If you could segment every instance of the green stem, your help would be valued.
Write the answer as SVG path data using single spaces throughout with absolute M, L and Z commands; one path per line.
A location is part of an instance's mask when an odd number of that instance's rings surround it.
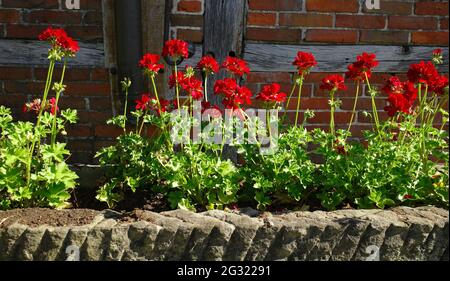
M 180 110 L 181 103 L 180 105 L 179 91 L 178 76 L 178 68 L 176 62 L 175 63 L 174 67 L 175 73 L 176 95 L 177 103 Z M 178 113 L 181 115 L 181 112 Z
M 46 83 L 44 91 L 43 98 L 41 102 L 41 107 L 38 114 L 37 121 L 35 128 L 38 128 L 40 124 L 41 120 L 41 116 L 43 112 L 50 87 L 53 75 L 55 63 L 55 59 L 51 59 L 50 62 L 47 76 Z M 31 165 L 34 152 L 36 144 L 36 140 L 34 139 L 31 145 L 27 161 L 26 170 L 26 184 L 28 188 L 30 184 L 31 172 Z
M 366 72 L 365 71 L 365 76 L 367 85 L 371 96 L 372 106 L 373 112 L 373 116 L 375 123 L 377 133 L 379 134 L 379 120 L 378 113 L 375 100 L 375 96 L 372 92 L 372 90 L 368 76 Z
M 204 89 L 205 97 L 205 101 L 208 102 L 208 87 L 207 89 L 208 83 L 208 75 L 206 74 L 205 73 Z
M 153 87 L 156 99 L 157 101 L 159 111 L 160 110 L 162 109 L 161 106 L 160 100 L 159 98 L 157 89 L 155 81 L 154 76 L 151 76 L 152 85 Z
M 140 136 L 142 132 L 144 127 L 145 121 L 145 116 L 147 115 L 147 111 L 149 110 L 145 110 L 143 115 L 141 125 L 138 133 Z
M 347 130 L 349 133 L 351 128 L 352 127 L 354 118 L 356 113 L 356 109 L 359 96 L 360 86 L 360 81 L 357 82 L 356 94 L 353 107 L 352 113 L 348 129 Z
M 334 96 L 335 92 L 334 90 L 330 92 L 331 97 L 331 101 L 330 118 L 330 131 L 333 136 L 335 136 L 335 122 L 334 117 L 335 109 L 335 105 Z
M 57 112 L 59 100 L 61 94 L 61 90 L 56 93 L 55 110 L 52 127 L 51 144 L 52 148 L 53 147 L 56 141 L 57 129 L 56 127 L 57 123 Z M 61 86 L 64 80 L 67 64 L 67 59 L 65 59 L 61 76 L 60 82 Z
M 295 127 L 297 127 L 299 115 L 300 108 L 301 102 L 301 98 L 303 82 L 304 77 L 305 76 L 301 75 L 299 85 L 298 97 L 296 113 L 295 123 Z
M 125 100 L 124 111 L 123 116 L 125 117 L 124 119 L 124 123 L 122 124 L 124 133 L 126 133 L 126 127 L 127 115 L 128 99 L 129 90 L 127 87 L 125 91 L 125 97 L 126 95 Z
M 295 81 L 290 94 L 285 107 L 285 111 L 283 116 L 283 120 L 284 119 L 287 113 L 290 103 L 291 100 L 297 86 L 297 82 L 296 84 Z

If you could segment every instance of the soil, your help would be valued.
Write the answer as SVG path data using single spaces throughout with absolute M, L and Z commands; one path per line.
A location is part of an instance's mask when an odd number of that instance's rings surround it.
M 5 211 L 0 211 L 0 228 L 6 228 L 16 222 L 25 225 L 32 227 L 35 227 L 43 225 L 47 225 L 56 227 L 63 226 L 79 226 L 92 223 L 94 217 L 98 215 L 98 211 L 87 209 L 54 210 L 39 208 L 29 208 L 25 209 L 17 209 Z
M 161 212 L 171 210 L 170 205 L 162 194 L 157 194 L 145 189 L 138 190 L 134 193 L 129 189 L 123 197 L 127 199 L 120 202 L 113 208 L 109 208 L 107 204 L 96 199 L 96 189 L 77 189 L 73 192 L 71 201 L 73 208 L 81 208 L 99 210 L 111 209 L 120 212 L 128 212 L 139 209 L 156 212 Z

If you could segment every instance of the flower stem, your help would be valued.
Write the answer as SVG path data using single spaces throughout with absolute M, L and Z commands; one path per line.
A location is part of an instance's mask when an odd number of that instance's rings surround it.
M 208 87 L 207 89 L 208 85 L 208 76 L 206 73 L 204 81 L 204 89 L 205 97 L 205 101 L 208 102 Z
M 301 99 L 302 89 L 304 77 L 305 76 L 301 75 L 299 83 L 298 97 L 296 113 L 295 123 L 295 127 L 297 127 L 299 115 L 300 107 L 301 103 Z
M 330 93 L 331 99 L 330 106 L 331 104 L 330 115 L 330 131 L 333 136 L 335 136 L 335 122 L 334 118 L 335 108 L 335 103 L 334 96 L 335 92 L 333 89 Z
M 158 107 L 158 109 L 161 111 L 162 108 L 161 107 L 160 99 L 159 98 L 157 89 L 155 81 L 154 76 L 151 76 L 152 85 L 154 90 L 155 96 L 157 101 Z
M 50 62 L 47 76 L 46 83 L 44 91 L 43 98 L 41 102 L 41 107 L 38 114 L 37 121 L 35 128 L 38 128 L 40 124 L 41 120 L 41 116 L 42 114 L 47 101 L 46 101 L 50 87 L 53 75 L 55 63 L 55 59 L 51 59 Z M 31 166 L 32 160 L 36 145 L 36 139 L 34 139 L 31 145 L 27 161 L 26 170 L 26 185 L 28 188 L 30 184 L 31 174 Z
M 176 62 L 175 63 L 174 67 L 175 73 L 175 81 L 176 93 L 176 97 L 178 106 L 180 106 L 179 90 L 178 75 L 178 68 Z M 181 115 L 181 112 L 178 113 Z
M 56 99 L 54 107 L 55 109 L 52 127 L 51 144 L 52 148 L 53 147 L 56 141 L 57 129 L 56 127 L 57 123 L 57 115 L 59 99 L 62 92 L 59 89 L 58 92 L 56 94 Z M 62 85 L 63 81 L 64 81 L 65 73 L 67 65 L 67 59 L 65 59 L 61 76 L 60 84 Z
M 360 81 L 357 82 L 356 93 L 353 108 L 351 117 L 347 131 L 350 132 L 351 126 L 352 128 L 354 118 L 356 113 L 356 109 L 358 101 L 360 88 Z
M 373 113 L 373 117 L 374 119 L 377 132 L 379 135 L 379 120 L 378 113 L 375 100 L 375 95 L 371 92 L 373 92 L 367 73 L 365 72 L 366 81 L 371 97 Z

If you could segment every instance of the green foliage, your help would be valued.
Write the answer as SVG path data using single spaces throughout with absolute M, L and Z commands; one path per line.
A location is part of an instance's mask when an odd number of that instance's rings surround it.
M 23 207 L 47 207 L 64 208 L 69 206 L 70 192 L 76 185 L 77 175 L 71 171 L 65 161 L 70 154 L 63 143 L 48 144 L 44 142 L 49 139 L 52 132 L 52 121 L 54 116 L 47 112 L 43 113 L 40 124 L 28 122 L 14 122 L 9 109 L 0 105 L 0 128 L 1 132 L 0 143 L 0 209 Z M 67 122 L 72 123 L 76 122 L 76 111 L 68 110 L 61 113 L 61 118 L 57 118 L 57 133 L 65 132 L 64 126 Z M 36 145 L 31 160 L 29 179 L 27 182 L 27 165 L 30 158 L 30 148 L 35 143 Z

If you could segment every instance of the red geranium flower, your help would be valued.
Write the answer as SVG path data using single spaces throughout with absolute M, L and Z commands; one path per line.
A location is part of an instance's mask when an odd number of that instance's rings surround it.
M 449 80 L 446 76 L 440 75 L 431 79 L 430 84 L 430 91 L 434 92 L 439 95 L 444 95 L 447 91 L 448 93 Z
M 275 83 L 272 84 L 268 85 L 267 85 L 263 87 L 262 91 L 258 94 L 256 98 L 266 103 L 281 103 L 286 101 L 287 95 L 286 93 L 280 92 L 281 88 L 279 84 Z
M 159 55 L 155 54 L 149 54 L 149 53 L 144 55 L 142 59 L 140 60 L 139 65 L 151 74 L 155 75 L 162 69 L 164 69 L 164 65 L 159 63 L 160 57 Z
M 189 54 L 188 49 L 188 43 L 184 41 L 176 39 L 172 39 L 174 40 L 169 40 L 165 42 L 163 49 L 162 55 L 165 56 L 169 57 L 175 60 L 176 61 L 181 58 L 188 58 Z
M 413 195 L 408 194 L 404 195 L 404 199 L 408 199 L 406 200 L 411 199 L 415 198 L 412 196 Z
M 248 66 L 246 61 L 235 57 L 227 57 L 223 63 L 222 68 L 224 68 L 230 72 L 239 76 L 244 76 L 242 75 L 247 74 L 250 72 L 250 68 Z
M 344 79 L 341 75 L 335 74 L 333 74 L 323 78 L 322 83 L 320 87 L 321 90 L 333 91 L 342 90 L 347 90 L 347 86 L 344 83 Z
M 138 110 L 145 111 L 150 109 L 151 108 L 151 104 L 150 104 L 152 100 L 149 94 L 143 94 L 140 99 L 136 100 L 135 99 L 136 106 L 136 110 Z
M 433 63 L 431 62 L 427 62 L 421 61 L 420 63 L 416 64 L 411 64 L 407 74 L 408 77 L 410 82 L 417 84 L 417 83 L 421 83 L 429 85 L 431 85 L 432 80 L 439 76 L 439 75 Z
M 308 74 L 310 72 L 311 68 L 317 65 L 317 61 L 315 59 L 314 55 L 311 53 L 302 52 L 298 52 L 297 56 L 292 64 L 297 67 L 298 73 L 300 75 Z
M 237 84 L 236 80 L 230 78 L 226 78 L 223 80 L 217 80 L 214 86 L 214 90 L 215 94 L 219 95 L 223 95 L 224 97 L 222 102 L 227 109 L 238 109 L 241 105 L 246 104 L 251 105 L 251 98 L 253 95 L 249 89 L 245 87 L 241 87 Z
M 56 115 L 59 110 L 59 109 L 56 103 L 56 99 L 55 98 L 51 98 L 48 102 L 48 104 L 50 108 L 50 112 L 52 115 Z
M 208 55 L 203 57 L 202 57 L 200 61 L 198 62 L 197 67 L 200 70 L 204 72 L 208 75 L 213 73 L 217 73 L 219 70 L 219 65 L 217 61 L 212 56 Z
M 67 35 L 67 33 L 62 29 L 56 29 L 49 27 L 41 33 L 38 38 L 41 41 L 50 41 L 53 47 L 58 47 L 71 54 L 74 54 L 78 52 L 80 48 L 79 47 L 77 42 Z
M 186 79 L 184 73 L 181 71 L 177 71 L 177 73 L 176 77 L 174 72 L 169 78 L 169 82 L 168 82 L 170 89 L 174 88 L 178 81 L 178 85 L 180 85 L 182 84 L 184 79 Z
M 442 49 L 438 48 L 434 50 L 433 50 L 432 54 L 434 55 L 432 56 L 441 56 L 442 54 Z
M 29 103 L 26 103 L 23 107 L 23 112 L 30 112 L 32 111 L 36 113 L 40 113 L 39 112 L 41 108 L 41 103 L 42 105 L 41 99 L 36 99 Z
M 375 68 L 379 63 L 376 59 L 376 55 L 374 54 L 369 54 L 365 52 L 358 56 L 357 57 L 357 61 L 353 63 L 348 66 L 348 70 L 346 73 L 346 77 L 355 81 L 362 81 L 366 80 L 366 74 L 369 79 L 371 77 L 373 68 Z
M 388 105 L 384 108 L 388 115 L 392 117 L 398 112 L 402 112 L 410 115 L 413 111 L 412 109 L 417 98 L 418 91 L 413 83 L 409 82 L 401 82 L 398 77 L 394 76 L 387 81 L 387 84 L 382 89 L 389 95 L 388 100 Z
M 190 94 L 194 100 L 201 100 L 203 97 L 203 89 L 202 82 L 194 77 L 187 77 L 182 80 L 181 83 L 182 88 Z

